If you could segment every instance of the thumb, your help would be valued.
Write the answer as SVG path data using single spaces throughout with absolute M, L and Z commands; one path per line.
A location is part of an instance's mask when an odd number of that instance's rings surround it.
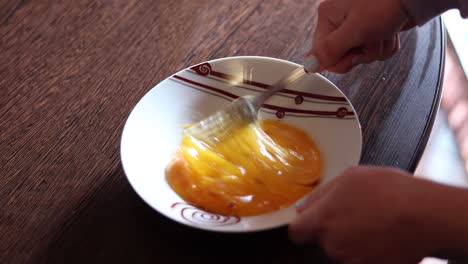
M 359 29 L 348 16 L 338 28 L 322 38 L 323 39 L 316 39 L 312 48 L 308 54 L 315 55 L 319 62 L 322 68 L 328 68 L 338 64 L 345 55 L 352 50 L 360 46 L 364 43 L 364 31 Z
M 318 208 L 318 204 L 309 207 L 297 217 L 289 226 L 289 238 L 294 242 L 298 244 L 303 244 L 311 242 L 315 242 L 319 237 L 319 233 L 322 227 Z

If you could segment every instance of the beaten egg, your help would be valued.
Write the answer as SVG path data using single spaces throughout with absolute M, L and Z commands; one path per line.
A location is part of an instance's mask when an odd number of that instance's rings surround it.
M 209 212 L 225 215 L 248 216 L 263 214 L 289 206 L 308 193 L 316 186 L 321 177 L 322 163 L 320 152 L 314 141 L 302 130 L 278 120 L 261 120 L 238 129 L 227 139 L 214 145 L 209 145 L 196 139 L 187 133 L 183 134 L 181 144 L 172 161 L 167 168 L 166 173 L 167 181 L 174 191 L 186 201 Z

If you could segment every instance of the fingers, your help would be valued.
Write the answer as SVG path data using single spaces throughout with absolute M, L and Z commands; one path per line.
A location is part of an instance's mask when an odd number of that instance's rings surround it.
M 358 49 L 354 49 L 347 53 L 344 57 L 340 59 L 338 63 L 333 66 L 327 68 L 328 71 L 338 73 L 345 73 L 349 71 L 355 66 L 362 63 L 362 59 L 363 55 L 362 53 L 363 52 Z
M 298 218 L 289 225 L 289 234 L 290 240 L 296 243 L 301 244 L 317 241 L 319 237 L 319 233 L 321 229 L 320 210 L 320 202 L 315 202 L 306 208 L 298 217 Z
M 322 210 L 324 208 L 326 200 L 322 198 L 334 187 L 336 180 L 322 185 L 316 189 L 297 206 L 298 218 L 289 225 L 289 235 L 291 240 L 296 243 L 302 244 L 318 240 L 320 231 L 323 227 Z
M 324 37 L 316 40 L 310 53 L 316 56 L 319 61 L 321 66 L 327 69 L 332 66 L 337 65 L 345 56 L 349 51 L 357 47 L 361 46 L 364 38 L 361 34 L 357 33 L 349 33 L 353 31 L 353 24 L 349 22 L 347 17 L 340 26 L 333 31 L 326 35 L 322 32 L 330 29 L 328 28 L 323 29 L 324 25 L 322 26 L 318 25 L 317 30 L 318 31 L 317 35 L 325 35 Z
M 324 188 L 317 188 L 310 194 L 302 199 L 296 206 L 296 210 L 298 214 L 300 214 L 306 210 L 304 209 L 306 209 L 316 202 L 321 197 L 321 193 L 323 189 Z
M 335 179 L 331 181 L 326 183 L 322 183 L 307 196 L 302 199 L 296 206 L 296 210 L 300 215 L 306 209 L 317 202 L 317 201 L 332 189 L 336 183 Z
M 369 33 L 372 27 L 367 22 L 363 22 L 358 13 L 351 14 L 348 9 L 335 5 L 333 1 L 323 1 L 319 7 L 317 25 L 314 34 L 312 48 L 306 56 L 314 55 L 318 60 L 320 66 L 320 70 L 327 70 L 332 72 L 345 73 L 351 70 L 355 66 L 362 63 L 369 63 L 378 60 L 385 60 L 394 54 L 399 48 L 399 39 L 398 34 L 387 40 L 369 42 Z
M 399 39 L 397 34 L 402 30 L 406 30 L 415 26 L 414 22 L 410 21 L 400 8 L 391 1 L 382 1 L 382 3 L 375 3 L 371 1 L 361 1 L 332 0 L 328 1 L 322 1 L 318 10 L 318 15 L 317 26 L 314 33 L 313 45 L 308 55 L 314 55 L 323 69 L 335 72 L 343 73 L 348 71 L 356 65 L 360 63 L 367 63 L 378 60 L 385 60 L 395 53 L 399 48 Z M 350 52 L 354 50 L 359 50 L 362 52 Z
M 395 54 L 400 48 L 400 39 L 398 33 L 390 39 L 381 41 L 377 43 L 372 43 L 365 47 L 363 59 L 362 63 L 368 63 L 379 60 L 379 61 L 383 61 L 389 58 Z
M 395 35 L 392 39 L 376 42 L 366 44 L 358 49 L 354 49 L 350 51 L 341 58 L 336 64 L 332 66 L 327 68 L 328 71 L 339 73 L 345 73 L 349 71 L 354 67 L 359 64 L 365 64 L 373 62 L 378 60 L 382 61 L 387 59 L 394 55 L 400 48 L 400 40 L 399 35 Z
M 392 56 L 398 52 L 401 48 L 400 35 L 398 34 L 397 33 L 393 40 L 394 41 L 392 45 L 392 49 L 388 49 L 390 50 L 387 55 L 387 59 L 388 58 L 391 56 Z
M 364 45 L 362 48 L 362 52 L 363 54 L 361 63 L 369 63 L 374 61 L 378 59 L 382 53 L 384 48 L 384 46 L 383 41 L 379 41 L 377 42 L 369 43 Z

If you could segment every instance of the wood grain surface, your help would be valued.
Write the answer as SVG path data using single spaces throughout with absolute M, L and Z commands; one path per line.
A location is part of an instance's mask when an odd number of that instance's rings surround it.
M 310 43 L 315 17 L 316 0 L 183 0 L 174 1 L 154 0 L 35 0 L 0 0 L 0 263 L 253 263 L 326 263 L 327 259 L 317 247 L 295 247 L 288 242 L 285 229 L 246 235 L 225 235 L 194 230 L 174 223 L 152 210 L 138 198 L 127 182 L 120 163 L 119 144 L 122 129 L 129 113 L 142 96 L 163 79 L 188 66 L 208 60 L 227 56 L 248 55 L 268 56 L 300 63 Z M 439 104 L 441 73 L 443 69 L 444 40 L 441 24 L 438 19 L 402 35 L 402 51 L 388 61 L 360 66 L 346 75 L 324 74 L 348 95 L 356 109 L 362 124 L 364 140 L 362 163 L 397 167 L 411 171 L 415 168 L 426 142 Z

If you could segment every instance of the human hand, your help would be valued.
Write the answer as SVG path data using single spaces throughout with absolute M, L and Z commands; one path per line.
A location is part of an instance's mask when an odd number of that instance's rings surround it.
M 318 60 L 322 68 L 333 72 L 344 73 L 348 71 L 358 64 L 365 63 L 369 63 L 376 60 L 385 60 L 394 54 L 399 50 L 400 46 L 399 32 L 410 28 L 416 25 L 409 18 L 399 0 L 326 0 L 319 4 L 317 26 L 314 33 L 312 47 L 308 55 L 314 55 Z
M 435 244 L 438 239 L 432 239 L 430 232 L 436 232 L 422 227 L 427 215 L 420 214 L 419 208 L 428 208 L 426 197 L 439 197 L 431 192 L 436 183 L 415 178 L 400 170 L 372 167 L 356 167 L 347 171 L 335 179 L 315 190 L 298 209 L 298 217 L 289 227 L 290 237 L 294 242 L 303 244 L 318 242 L 330 257 L 342 263 L 382 264 L 386 263 L 415 264 L 423 258 L 438 250 Z

